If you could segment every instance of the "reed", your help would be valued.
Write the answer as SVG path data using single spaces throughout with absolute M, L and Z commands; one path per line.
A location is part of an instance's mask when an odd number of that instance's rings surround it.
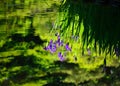
M 98 1 L 97 4 L 93 2 L 86 3 L 81 0 L 62 0 L 61 5 L 59 11 L 59 22 L 56 24 L 59 25 L 61 27 L 60 32 L 63 35 L 68 35 L 68 34 L 72 35 L 76 35 L 81 36 L 82 44 L 83 47 L 87 47 L 91 45 L 94 45 L 95 50 L 99 52 L 99 54 L 103 53 L 104 52 L 107 54 L 114 55 L 114 50 L 116 47 L 120 47 L 120 36 L 120 9 L 118 5 L 116 5 L 116 7 L 111 4 L 101 4 L 100 0 L 97 0 Z M 85 25 L 84 26 L 84 28 L 81 28 L 81 24 Z M 96 0 L 92 0 L 95 1 L 97 1 Z M 103 1 L 105 0 L 101 0 Z M 115 6 L 115 3 L 114 4 Z

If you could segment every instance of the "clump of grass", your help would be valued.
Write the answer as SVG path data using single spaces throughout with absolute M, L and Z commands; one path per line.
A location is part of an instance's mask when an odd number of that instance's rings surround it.
M 89 46 L 93 45 L 94 50 L 100 54 L 104 53 L 106 54 L 110 54 L 112 57 L 116 52 L 114 51 L 116 47 L 120 47 L 120 41 L 119 37 L 120 29 L 119 31 L 120 23 L 120 11 L 119 7 L 109 6 L 105 5 L 101 6 L 103 5 L 91 4 L 93 3 L 87 4 L 85 3 L 81 0 L 63 0 L 63 2 L 61 3 L 59 16 L 58 21 L 59 19 L 58 23 L 57 23 L 60 28 L 59 30 L 62 35 L 66 36 L 75 35 L 80 36 L 82 44 L 82 49 L 86 48 Z M 81 28 L 81 24 L 83 24 L 84 28 Z

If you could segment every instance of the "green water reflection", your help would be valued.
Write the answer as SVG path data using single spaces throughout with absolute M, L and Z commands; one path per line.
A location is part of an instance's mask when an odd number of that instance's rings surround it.
M 108 63 L 108 67 L 104 67 L 103 63 L 105 63 L 104 60 L 104 56 L 98 57 L 82 56 L 78 59 L 79 61 L 80 62 L 70 61 L 60 62 L 57 56 L 56 55 L 52 55 L 44 50 L 43 47 L 47 41 L 48 41 L 52 38 L 55 38 L 49 32 L 53 25 L 57 17 L 57 12 L 59 5 L 59 0 L 4 0 L 0 1 L 0 55 L 0 86 L 119 86 L 120 84 L 120 76 L 119 72 L 120 70 L 119 63 L 119 59 L 117 58 L 109 58 Z M 80 51 L 76 51 L 74 52 L 78 52 Z

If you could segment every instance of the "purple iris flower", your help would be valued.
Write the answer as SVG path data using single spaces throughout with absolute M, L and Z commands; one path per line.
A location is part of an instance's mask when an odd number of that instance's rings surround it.
M 49 49 L 51 53 L 54 53 L 57 49 L 56 44 L 54 43 L 50 44 L 49 45 Z
M 53 40 L 51 39 L 49 44 L 52 44 L 53 42 Z
M 71 47 L 70 49 L 69 44 L 68 42 L 65 46 L 65 48 L 67 51 L 71 51 Z
M 53 53 L 57 50 L 56 44 L 52 41 L 54 40 L 50 40 L 50 41 L 47 47 L 44 47 L 45 50 L 49 50 L 52 54 Z
M 45 45 L 44 50 L 48 51 L 46 50 L 49 50 L 48 46 L 46 46 Z
M 59 35 L 58 34 L 58 38 L 56 42 L 55 43 L 59 45 L 57 46 L 63 46 L 63 40 L 61 40 Z
M 61 38 L 57 39 L 56 43 L 55 41 L 56 44 L 60 43 L 61 40 L 59 39 Z
M 62 39 L 59 43 L 58 41 L 58 46 L 63 46 L 63 41 Z
M 58 56 L 60 60 L 60 61 L 64 61 L 64 58 L 61 52 L 60 53 L 59 51 Z
M 60 41 L 60 36 L 58 35 L 57 43 L 58 41 L 58 44 L 61 40 Z

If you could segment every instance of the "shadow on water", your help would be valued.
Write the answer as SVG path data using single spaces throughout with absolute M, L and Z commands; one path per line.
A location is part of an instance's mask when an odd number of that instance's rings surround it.
M 39 36 L 34 36 L 34 33 L 30 34 L 28 34 L 25 36 L 23 36 L 23 35 L 19 33 L 14 33 L 16 34 L 13 34 L 6 39 L 11 39 L 11 41 L 7 40 L 9 41 L 6 41 L 6 44 L 5 42 L 1 48 L 0 46 L 0 51 L 10 50 L 8 49 L 13 48 L 16 46 L 19 46 L 19 44 L 24 43 L 26 43 L 30 45 L 26 48 L 32 49 L 37 45 L 41 45 L 42 47 L 43 43 L 48 42 L 46 40 L 42 40 Z M 33 30 L 33 32 L 34 32 L 34 31 Z
M 45 69 L 44 64 L 40 63 L 44 60 L 33 55 L 29 55 L 25 56 L 24 55 L 23 53 L 22 55 L 16 56 L 2 57 L 4 58 L 0 57 L 2 59 L 13 57 L 12 58 L 11 60 L 10 58 L 8 62 L 4 61 L 0 62 L 0 67 L 2 70 L 0 72 L 2 74 L 2 78 L 3 76 L 6 77 L 1 83 L 0 81 L 0 86 L 13 86 L 15 84 L 22 84 L 33 81 L 39 80 L 42 78 L 36 78 L 39 77 L 35 75 L 40 73 L 41 70 L 41 73 L 43 73 L 42 71 L 46 70 Z M 7 68 L 4 70 L 2 69 Z M 6 74 L 7 72 L 7 76 Z
M 47 69 L 45 65 L 46 65 L 43 55 L 45 52 L 41 50 L 39 47 L 42 47 L 45 42 L 47 42 L 47 41 L 42 39 L 41 36 L 41 34 L 37 34 L 36 36 L 36 25 L 37 18 L 40 19 L 41 20 L 42 10 L 44 13 L 42 14 L 47 14 L 48 19 L 49 17 L 48 13 L 53 12 L 55 8 L 53 7 L 57 7 L 57 3 L 56 5 L 52 0 L 52 4 L 51 6 L 47 6 L 46 4 L 46 8 L 41 9 L 41 1 L 31 0 L 23 1 L 25 0 L 11 0 L 6 2 L 5 0 L 2 0 L 0 4 L 0 13 L 1 11 L 0 18 L 0 24 L 1 28 L 3 28 L 3 33 L 5 34 L 1 35 L 3 38 L 4 39 L 0 39 L 0 80 L 0 86 L 13 86 L 20 85 L 34 81 L 38 81 L 44 78 L 45 79 L 47 80 L 47 77 L 54 77 L 54 81 L 55 80 L 55 76 L 53 75 L 58 75 L 56 74 L 46 74 Z M 62 79 L 58 77 L 64 77 L 67 75 L 60 73 L 58 73 L 59 76 L 56 78 L 60 79 Z M 29 55 L 26 53 L 30 53 L 29 50 L 34 50 L 30 52 L 33 53 L 35 52 L 35 55 L 31 54 Z M 50 23 L 48 22 L 48 20 L 39 21 L 39 23 L 44 22 Z M 43 30 L 47 28 L 42 28 L 41 26 L 37 28 L 39 28 Z M 13 51 L 17 51 L 17 50 L 21 52 L 18 54 L 15 52 Z M 37 51 L 33 48 L 37 48 L 36 47 L 40 49 L 38 51 Z M 36 5 L 40 5 L 39 9 Z M 39 78 L 39 75 L 42 75 L 42 77 L 40 76 Z M 2 31 L 2 29 L 1 29 L 0 31 Z M 46 2 L 42 3 L 43 4 Z M 22 30 L 22 34 L 21 32 Z M 2 42 L 3 40 L 3 44 Z M 45 77 L 44 75 L 45 73 Z
M 65 83 L 61 82 L 57 82 L 55 83 L 49 83 L 45 85 L 42 86 L 77 86 L 73 83 Z
M 5 43 L 0 47 L 0 51 L 3 52 L 7 52 L 11 51 L 12 48 L 13 52 L 15 51 L 13 50 L 21 50 L 25 52 L 22 53 L 21 51 L 21 54 L 16 56 L 17 55 L 11 55 L 0 57 L 0 67 L 1 69 L 0 74 L 3 74 L 1 75 L 0 76 L 3 78 L 1 82 L 0 80 L 0 86 L 13 86 L 15 84 L 22 84 L 30 81 L 27 80 L 31 80 L 29 78 L 34 76 L 35 73 L 36 75 L 39 71 L 37 70 L 44 70 L 44 65 L 41 64 L 42 60 L 40 56 L 39 58 L 34 55 L 25 55 L 27 52 L 27 50 L 32 49 L 38 45 L 41 46 L 43 46 L 43 43 L 47 42 L 46 41 L 41 39 L 39 36 L 35 36 L 34 33 L 35 33 L 35 29 L 32 28 L 32 31 L 30 30 L 31 28 L 28 30 L 28 34 L 24 36 L 24 35 L 20 33 L 16 33 L 12 34 L 6 38 L 9 40 L 5 40 Z M 24 46 L 25 42 L 27 46 L 24 47 Z M 37 52 L 40 53 L 42 52 Z M 3 62 L 2 60 L 3 58 Z
M 55 61 L 54 64 L 56 67 L 60 67 L 64 69 L 74 69 L 79 67 L 79 65 L 75 63 L 69 63 L 66 61 L 63 62 L 59 61 Z
M 73 83 L 63 82 L 64 79 L 68 76 L 70 75 L 66 72 L 67 73 L 63 72 L 58 72 L 50 69 L 55 68 L 53 67 L 50 67 L 46 69 L 45 70 L 44 65 L 43 66 L 40 62 L 42 62 L 42 58 L 41 60 L 39 59 L 36 59 L 36 57 L 32 55 L 33 56 L 25 56 L 21 55 L 19 56 L 11 56 L 13 57 L 10 62 L 5 63 L 3 62 L 2 61 L 1 67 L 7 67 L 8 76 L 7 77 L 1 84 L 1 86 L 11 86 L 12 83 L 17 84 L 22 84 L 33 81 L 46 80 L 47 82 L 47 84 L 42 85 L 45 86 L 50 86 L 54 85 L 63 86 L 75 86 L 75 84 Z M 41 75 L 43 76 L 36 76 L 37 73 L 39 73 L 39 71 L 44 71 L 40 73 L 44 73 L 43 72 L 45 73 Z M 67 63 L 67 62 L 62 65 L 64 66 L 66 65 L 65 69 L 66 67 L 67 69 L 67 66 L 71 63 Z M 20 69 L 16 70 L 11 70 L 15 68 L 14 67 L 20 67 Z M 56 68 L 59 68 L 60 70 L 61 66 L 57 66 L 59 67 L 54 67 Z M 37 61 L 39 60 L 40 60 L 38 64 L 37 62 L 36 64 L 36 60 Z M 75 65 L 73 63 L 71 67 Z M 57 64 L 52 64 L 54 65 L 49 65 L 52 66 Z M 37 68 L 37 72 L 36 70 Z
M 7 34 L 6 38 L 6 33 L 3 35 L 4 39 L 1 39 L 0 44 L 3 40 L 3 44 L 1 44 L 0 49 L 0 86 L 17 86 L 15 85 L 21 86 L 27 83 L 33 82 L 35 83 L 43 80 L 47 82 L 42 85 L 43 86 L 118 86 L 120 85 L 119 80 L 120 82 L 120 67 L 110 67 L 102 65 L 96 69 L 92 70 L 93 71 L 82 68 L 80 68 L 80 65 L 76 63 L 71 63 L 66 61 L 60 62 L 62 61 L 55 61 L 51 63 L 50 64 L 48 60 L 45 60 L 44 55 L 48 55 L 49 54 L 40 49 L 36 51 L 36 50 L 33 49 L 38 46 L 42 47 L 45 42 L 47 42 L 48 41 L 42 39 L 41 36 L 42 34 L 37 35 L 35 34 L 36 30 L 37 30 L 35 25 L 37 21 L 37 20 L 36 16 L 43 15 L 41 16 L 47 17 L 59 6 L 53 2 L 51 6 L 50 6 L 42 10 L 41 9 L 33 8 L 31 7 L 36 3 L 33 3 L 38 1 L 36 0 L 28 0 L 28 3 L 24 0 L 20 0 L 21 1 L 17 2 L 18 0 L 14 0 L 6 2 L 7 1 L 3 0 L 2 2 L 1 0 L 0 6 L 4 6 L 0 8 L 0 12 L 4 13 L 2 19 L 0 16 L 0 26 L 4 28 L 6 31 L 6 29 L 11 31 L 11 33 Z M 49 25 L 48 26 L 52 27 L 52 22 L 50 22 L 46 20 L 44 22 L 40 17 L 39 23 L 41 23 L 46 22 L 44 23 Z M 25 28 L 25 34 L 17 32 L 15 31 L 18 30 L 22 29 Z M 94 34 L 96 40 L 99 34 L 95 34 L 94 32 L 98 30 L 94 29 L 93 34 L 91 31 L 91 35 Z M 29 5 L 30 10 L 33 9 L 30 14 L 28 8 L 26 11 L 25 6 Z M 20 49 L 20 53 L 19 55 L 13 52 Z M 117 42 L 119 38 L 119 36 L 115 39 L 115 42 Z M 17 13 L 17 11 L 21 11 L 19 10 L 22 10 L 21 14 Z M 108 36 L 110 35 L 104 33 L 102 37 L 107 35 Z M 97 27 L 97 25 L 95 26 L 92 23 L 92 27 Z M 101 11 L 102 13 L 98 15 L 99 16 L 105 12 Z M 114 36 L 116 33 L 111 32 Z M 45 28 L 41 27 L 39 27 L 43 30 Z M 108 42 L 109 40 L 110 42 L 110 37 L 108 37 Z M 97 12 L 92 12 L 94 13 L 97 15 Z M 32 51 L 30 52 L 29 50 L 33 50 L 33 52 Z M 21 9 L 25 9 L 25 11 L 24 11 Z M 13 29 L 16 30 L 12 32 Z M 93 22 L 97 22 L 95 21 L 90 21 Z M 97 9 L 101 10 L 99 8 L 99 7 Z M 117 13 L 117 9 L 115 12 Z M 26 53 L 30 53 L 30 55 L 28 54 Z M 28 13 L 24 13 L 27 12 L 28 10 Z M 73 11 L 70 12 L 74 13 Z M 119 32 L 118 30 L 117 35 Z M 16 14 L 18 14 L 20 15 L 16 15 Z M 116 19 L 117 21 L 117 16 Z
M 81 68 L 79 68 L 78 64 L 65 62 L 56 61 L 53 63 L 47 68 L 44 67 L 44 65 L 45 64 L 39 63 L 43 61 L 43 59 L 37 59 L 36 56 L 33 55 L 29 56 L 24 56 L 24 54 L 17 56 L 10 56 L 13 58 L 8 62 L 1 62 L 0 67 L 1 68 L 6 67 L 7 69 L 8 74 L 7 78 L 2 81 L 1 86 L 13 86 L 11 85 L 12 83 L 16 84 L 20 84 L 20 85 L 25 83 L 34 82 L 41 80 L 44 80 L 48 82 L 42 86 L 77 86 L 99 86 L 103 85 L 108 86 L 119 86 L 120 82 L 119 84 L 120 77 L 119 70 L 120 72 L 120 67 L 106 67 L 106 70 L 103 70 L 103 66 L 102 68 L 98 68 L 94 70 L 89 71 L 85 69 Z M 68 82 L 67 82 L 63 80 L 68 79 L 66 78 L 74 80 L 72 82 L 68 80 Z M 73 72 L 69 74 L 68 71 L 72 71 Z M 14 69 L 14 67 L 18 67 L 18 69 Z M 39 60 L 40 60 L 38 64 L 37 61 Z M 102 75 L 102 76 L 100 75 L 101 73 Z M 6 58 L 8 57 L 3 57 Z M 37 76 L 35 75 L 38 74 Z M 3 73 L 2 71 L 1 73 Z M 75 83 L 74 81 L 75 79 Z

